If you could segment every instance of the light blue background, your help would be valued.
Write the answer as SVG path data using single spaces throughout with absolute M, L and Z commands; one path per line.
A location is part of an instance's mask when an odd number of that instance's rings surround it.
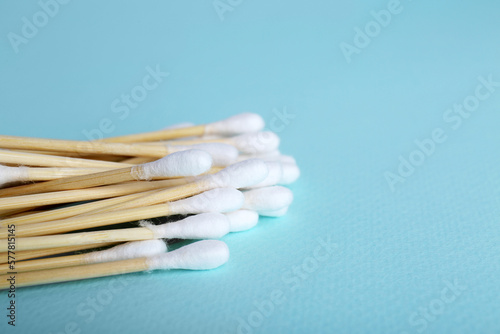
M 220 19 L 211 1 L 73 1 L 60 7 L 56 16 L 15 53 L 6 37 L 10 31 L 20 35 L 24 16 L 30 19 L 40 8 L 36 1 L 9 1 L 0 3 L 0 133 L 12 135 L 84 139 L 83 131 L 97 128 L 102 119 L 109 118 L 115 128 L 107 136 L 154 130 L 180 121 L 210 122 L 244 111 L 258 112 L 269 122 L 285 109 L 296 117 L 280 131 L 283 152 L 297 157 L 303 176 L 292 187 L 296 199 L 287 216 L 279 219 L 263 219 L 254 230 L 225 237 L 232 253 L 229 264 L 210 272 L 171 271 L 128 275 L 118 278 L 118 284 L 128 284 L 119 292 L 110 292 L 109 285 L 117 279 L 106 278 L 18 290 L 17 333 L 63 333 L 74 325 L 82 333 L 236 333 L 240 318 L 255 324 L 257 304 L 271 301 L 272 290 L 281 290 L 286 300 L 251 329 L 253 333 L 390 333 L 500 333 L 499 283 L 500 271 L 500 188 L 499 155 L 500 88 L 455 130 L 442 119 L 446 110 L 475 92 L 479 76 L 500 81 L 500 3 L 492 1 L 439 2 L 401 0 L 402 11 L 348 63 L 340 50 L 340 42 L 353 43 L 355 26 L 363 28 L 372 18 L 369 11 L 386 9 L 388 1 L 243 1 Z M 383 173 L 397 172 L 400 154 L 406 158 L 418 147 L 413 141 L 427 139 L 435 128 L 442 128 L 448 137 L 418 169 L 392 192 Z M 111 102 L 141 83 L 148 67 L 158 66 L 170 75 L 121 121 L 111 108 Z M 436 303 L 447 283 L 455 281 L 466 288 L 442 313 L 417 325 L 408 322 L 413 313 Z M 321 238 L 328 236 L 338 245 L 334 252 L 303 278 L 293 273 L 294 267 L 309 264 Z M 13 331 L 6 324 L 7 297 L 3 291 L 0 299 L 1 333 Z M 94 297 L 108 302 L 90 320 L 89 301 Z M 294 289 L 289 281 L 292 274 L 301 284 Z

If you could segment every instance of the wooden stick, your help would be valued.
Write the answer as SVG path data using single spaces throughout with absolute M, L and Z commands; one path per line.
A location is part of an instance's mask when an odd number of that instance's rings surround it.
M 68 152 L 45 151 L 43 150 L 15 150 L 21 152 L 38 154 L 47 155 L 58 156 L 71 157 L 87 159 L 96 160 L 119 162 L 125 159 L 125 157 L 121 157 L 116 155 L 88 154 L 84 154 Z
M 9 136 L 4 135 L 0 137 L 0 147 L 11 149 L 40 150 L 48 151 L 73 152 L 85 154 L 106 154 L 124 156 L 143 156 L 160 158 L 170 153 L 166 146 L 159 146 L 131 144 L 113 143 L 82 141 L 63 140 L 25 137 Z
M 136 198 L 132 200 L 122 201 L 119 203 L 87 212 L 87 214 L 92 214 L 104 212 L 115 211 L 146 206 L 183 199 L 217 187 L 217 185 L 201 180 L 190 183 L 186 183 L 172 187 L 153 193 L 145 194 L 139 198 Z M 221 168 L 214 167 L 206 174 L 211 174 L 219 172 Z
M 157 193 L 147 194 L 139 198 L 122 202 L 105 208 L 108 211 L 115 211 L 147 206 L 167 202 L 174 201 L 195 195 L 214 188 L 217 186 L 202 181 L 198 181 L 170 188 L 156 192 Z M 102 212 L 102 208 L 98 210 L 92 211 L 92 213 Z
M 25 211 L 20 212 L 7 216 L 9 217 L 3 219 L 18 218 L 21 217 L 28 215 L 39 214 L 37 213 L 47 212 L 44 210 L 27 210 Z M 3 218 L 1 221 L 0 219 L 0 226 L 2 226 Z
M 140 164 L 154 161 L 154 158 L 144 157 L 135 157 L 131 158 L 128 158 L 124 160 L 120 161 L 123 163 L 132 164 Z
M 53 283 L 77 280 L 129 273 L 149 270 L 147 263 L 147 257 L 139 258 L 112 262 L 73 267 L 60 268 L 15 274 L 13 275 L 8 274 L 0 276 L 0 289 L 5 289 L 9 288 L 11 284 L 8 280 L 13 276 L 15 276 L 15 288 L 33 285 Z
M 28 215 L 17 217 L 11 217 L 1 220 L 0 221 L 0 226 L 4 227 L 13 224 L 17 226 L 44 222 L 63 219 L 83 214 L 89 213 L 96 210 L 103 209 L 102 211 L 106 213 L 106 208 L 116 204 L 142 197 L 165 188 L 176 186 L 188 182 L 184 179 L 176 179 L 172 180 L 148 182 L 148 187 L 130 187 L 131 192 L 127 196 L 126 194 L 116 195 L 120 197 L 115 197 L 78 205 L 52 210 L 45 211 Z M 105 186 L 110 188 L 117 187 L 117 186 Z M 131 193 L 135 190 L 132 189 L 135 188 L 136 193 Z M 118 185 L 121 187 L 127 188 L 122 185 Z
M 20 237 L 24 237 L 39 236 L 57 234 L 78 230 L 98 227 L 134 221 L 136 220 L 147 219 L 175 214 L 171 209 L 169 203 L 165 203 L 156 205 L 129 209 L 121 211 L 111 211 L 93 214 L 84 215 L 63 219 L 53 221 L 16 226 L 15 230 L 16 240 L 16 249 L 21 250 L 19 243 Z M 8 225 L 0 229 L 0 239 L 6 239 L 9 233 Z M 61 246 L 52 246 L 56 248 Z
M 111 143 L 129 143 L 150 142 L 175 139 L 177 138 L 190 137 L 198 137 L 204 135 L 205 131 L 205 125 L 194 126 L 174 129 L 168 129 L 151 132 L 136 134 L 122 136 L 116 137 L 106 138 L 100 141 Z
M 39 250 L 17 251 L 15 253 L 15 261 L 21 261 L 30 259 L 34 259 L 43 257 L 50 256 L 67 253 L 84 250 L 97 248 L 101 248 L 109 246 L 117 245 L 119 243 L 104 243 L 102 244 L 94 245 L 92 244 L 53 248 L 48 248 Z M 0 253 L 0 264 L 8 263 L 8 253 L 4 252 L 5 253 Z
M 89 264 L 85 262 L 86 254 L 76 254 L 78 255 L 73 255 L 40 259 L 35 260 L 25 261 L 16 262 L 15 267 L 15 271 L 19 273 L 22 272 L 26 272 L 40 270 L 74 266 Z M 0 275 L 4 275 L 8 273 L 6 272 L 12 271 L 9 264 L 5 263 L 6 264 L 0 264 Z
M 10 164 L 32 166 L 57 167 L 98 168 L 121 168 L 133 165 L 115 162 L 66 157 L 21 152 L 8 150 L 0 150 L 0 163 L 5 163 Z
M 141 173 L 142 167 L 140 164 L 139 166 L 120 168 L 122 169 L 114 169 L 96 173 L 62 178 L 57 179 L 40 183 L 23 185 L 15 187 L 0 189 L 0 197 L 4 197 L 52 192 L 59 191 L 90 188 L 94 187 L 107 185 L 136 180 L 135 175 L 141 175 L 135 173 Z
M 169 183 L 174 184 L 178 182 L 185 183 L 183 179 L 177 180 L 153 181 L 137 181 L 129 183 L 99 187 L 88 189 L 69 190 L 57 192 L 19 196 L 4 198 L 0 198 L 0 212 L 18 209 L 38 207 L 42 206 L 75 202 L 100 199 L 126 195 L 136 192 L 146 191 L 164 186 Z M 167 183 L 157 183 L 157 182 L 171 181 Z
M 28 237 L 17 237 L 18 233 L 16 228 L 16 250 L 21 251 L 70 246 L 94 244 L 113 242 L 148 240 L 155 239 L 154 233 L 150 230 L 146 228 L 128 228 L 124 229 L 118 229 L 101 231 L 42 236 Z M 127 219 L 124 212 L 123 214 L 112 212 L 100 215 L 102 219 L 107 219 L 111 220 L 113 215 L 121 222 L 133 220 L 135 218 Z M 127 214 L 140 211 L 141 214 L 134 216 L 139 217 L 143 215 L 148 216 L 147 211 L 148 208 L 137 208 L 139 209 L 127 210 Z M 7 251 L 8 243 L 6 239 L 0 239 L 0 250 Z M 146 218 L 158 217 L 163 214 L 155 207 L 155 214 Z M 2 235 L 5 233 L 2 230 Z
M 45 181 L 58 179 L 67 177 L 83 175 L 96 173 L 105 171 L 111 168 L 60 168 L 56 167 L 42 168 L 31 167 L 27 168 L 28 176 L 29 180 L 25 181 Z

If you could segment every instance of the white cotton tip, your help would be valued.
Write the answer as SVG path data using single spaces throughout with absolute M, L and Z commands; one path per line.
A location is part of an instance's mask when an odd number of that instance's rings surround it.
M 202 176 L 199 180 L 207 183 L 208 186 L 213 187 L 221 187 L 244 188 L 249 187 L 265 179 L 268 174 L 268 169 L 264 161 L 256 159 L 252 159 L 233 164 L 214 174 L 210 175 Z
M 149 256 L 166 252 L 167 248 L 166 244 L 161 240 L 146 240 L 142 241 L 130 242 L 110 248 L 106 250 L 93 252 L 86 254 L 84 260 L 87 264 L 96 263 L 116 261 Z
M 284 216 L 287 212 L 289 208 L 288 206 L 281 209 L 276 210 L 272 211 L 261 211 L 259 212 L 260 216 L 271 217 L 279 217 Z
M 29 181 L 28 167 L 11 167 L 0 165 L 0 187 L 2 187 L 10 183 L 24 181 Z
M 168 155 L 158 160 L 140 165 L 132 168 L 132 173 L 138 180 L 149 180 L 155 177 L 171 177 L 194 176 L 199 175 L 209 170 L 212 165 L 212 158 L 209 153 L 201 150 L 185 150 L 187 151 L 176 152 Z
M 205 127 L 205 135 L 216 135 L 229 136 L 236 135 L 244 133 L 256 132 L 262 130 L 266 124 L 260 115 L 253 113 L 242 113 L 220 121 L 208 124 Z
M 154 225 L 143 222 L 141 225 L 151 230 L 156 238 L 168 238 L 191 239 L 213 239 L 220 238 L 230 232 L 230 223 L 228 217 L 220 213 L 205 213 L 188 217 L 184 219 L 175 222 L 159 225 Z
M 245 202 L 242 208 L 257 211 L 257 212 L 272 211 L 278 210 L 288 206 L 292 203 L 293 199 L 293 194 L 291 190 L 285 187 L 279 186 L 273 186 L 271 187 L 259 188 L 247 191 L 244 192 Z
M 248 189 L 266 187 L 276 185 L 281 181 L 283 172 L 282 171 L 282 165 L 280 162 L 272 161 L 267 161 L 265 163 L 268 169 L 268 175 L 265 179 L 260 182 L 249 187 L 246 188 Z
M 278 149 L 280 143 L 280 139 L 274 132 L 268 131 L 262 131 L 264 132 L 259 132 L 243 134 L 238 136 L 227 138 L 227 142 L 233 145 L 241 152 L 245 154 L 261 154 L 274 151 Z
M 227 246 L 224 242 L 217 240 L 203 240 L 188 245 L 167 253 L 155 255 L 148 258 L 146 262 L 150 270 L 161 269 L 176 269 L 199 270 L 206 270 L 216 268 L 226 263 L 229 258 L 229 250 Z
M 240 209 L 244 201 L 244 197 L 242 193 L 234 188 L 216 188 L 197 195 L 184 199 L 168 203 L 173 214 L 192 214 L 212 212 L 231 212 Z
M 211 155 L 213 162 L 213 166 L 224 167 L 236 162 L 239 154 L 238 150 L 233 146 L 228 144 L 220 143 L 202 143 L 204 144 L 186 145 L 174 145 L 168 146 L 168 149 L 175 152 L 188 150 L 193 149 L 205 151 Z
M 300 170 L 296 164 L 288 163 L 282 163 L 282 176 L 279 182 L 278 183 L 282 185 L 287 185 L 292 183 L 296 181 L 300 176 Z
M 230 227 L 230 232 L 237 232 L 249 230 L 257 225 L 259 219 L 259 215 L 256 211 L 248 210 L 238 210 L 233 212 L 227 213 L 224 215 L 229 219 Z

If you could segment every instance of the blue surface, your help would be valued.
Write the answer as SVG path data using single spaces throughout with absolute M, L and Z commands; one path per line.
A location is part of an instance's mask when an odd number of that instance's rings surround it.
M 282 140 L 282 152 L 296 156 L 302 171 L 302 178 L 292 186 L 296 199 L 287 216 L 280 219 L 263 219 L 254 230 L 225 237 L 231 251 L 230 263 L 217 270 L 206 272 L 173 271 L 138 274 L 22 289 L 17 292 L 17 333 L 423 333 L 499 333 L 500 218 L 499 125 L 500 86 L 478 89 L 479 77 L 500 82 L 499 3 L 494 1 L 448 2 L 402 0 L 391 20 L 369 43 L 358 36 L 358 51 L 346 59 L 340 47 L 354 43 L 355 27 L 377 29 L 369 12 L 392 8 L 388 1 L 232 1 L 233 6 L 219 17 L 211 0 L 199 2 L 167 1 L 120 2 L 116 1 L 75 1 L 60 6 L 59 12 L 15 53 L 7 36 L 11 32 L 21 35 L 24 17 L 30 19 L 40 8 L 36 1 L 3 1 L 0 5 L 0 132 L 11 135 L 85 139 L 84 131 L 106 130 L 108 136 L 153 130 L 181 121 L 210 122 L 243 111 L 259 112 L 270 125 L 279 111 L 293 114 L 289 124 L 273 123 Z M 415 141 L 431 138 L 434 129 L 441 129 L 440 142 L 420 166 L 390 188 L 385 173 L 398 173 L 399 159 L 420 158 Z M 158 67 L 169 74 L 128 115 L 118 99 L 141 84 L 148 68 Z M 476 92 L 483 98 L 468 118 L 459 119 L 447 111 L 455 104 L 475 102 Z M 14 331 L 6 324 L 7 295 L 3 291 L 0 296 L 1 333 Z

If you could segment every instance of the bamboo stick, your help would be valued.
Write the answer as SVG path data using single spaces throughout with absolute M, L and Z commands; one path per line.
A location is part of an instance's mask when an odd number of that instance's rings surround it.
M 20 251 L 71 246 L 126 241 L 134 241 L 155 239 L 154 233 L 150 230 L 146 228 L 127 228 L 125 229 L 120 229 L 101 231 L 76 233 L 55 235 L 51 235 L 30 237 L 17 237 L 18 232 L 16 229 L 16 250 Z M 115 213 L 111 212 L 121 223 L 135 219 L 127 219 L 126 214 L 131 214 L 132 212 Z M 0 239 L 0 250 L 7 250 L 8 243 L 6 239 Z M 134 211 L 136 212 L 142 209 L 141 214 L 146 214 L 148 208 L 139 208 Z M 102 219 L 109 218 L 110 213 L 101 215 Z M 160 211 L 156 211 L 156 217 L 161 215 Z M 147 218 L 155 217 L 154 215 Z
M 10 149 L 38 150 L 68 152 L 72 152 L 84 154 L 104 154 L 124 156 L 143 156 L 160 158 L 170 153 L 166 146 L 155 146 L 134 144 L 108 143 L 96 141 L 79 141 L 51 139 L 23 137 L 0 135 L 0 147 Z
M 85 262 L 86 254 L 78 254 L 76 255 L 64 256 L 41 259 L 25 261 L 16 262 L 15 267 L 15 271 L 19 273 L 39 270 L 57 268 L 75 266 L 88 264 Z M 4 275 L 11 271 L 9 263 L 5 263 L 0 265 L 0 275 Z
M 0 149 L 0 163 L 31 166 L 56 167 L 98 168 L 121 168 L 133 165 L 115 162 L 67 157 L 29 153 Z
M 135 182 L 85 189 L 69 190 L 50 193 L 46 193 L 12 197 L 4 198 L 0 198 L 0 213 L 13 210 L 31 208 L 49 205 L 68 203 L 82 201 L 93 200 L 113 197 L 127 195 L 136 192 L 140 192 L 163 187 L 169 184 L 185 183 L 182 178 L 178 180 L 152 181 L 135 181 Z M 165 182 L 163 183 L 156 183 L 158 182 Z
M 156 205 L 129 209 L 121 211 L 112 211 L 78 216 L 69 218 L 46 222 L 16 226 L 15 234 L 17 239 L 15 247 L 19 250 L 24 250 L 19 248 L 19 237 L 26 237 L 47 235 L 58 234 L 78 230 L 92 228 L 138 220 L 170 215 L 175 214 L 170 208 L 169 203 L 165 203 Z M 0 239 L 6 239 L 9 233 L 8 225 L 0 229 Z M 1 245 L 3 240 L 0 240 Z
M 83 189 L 113 184 L 135 180 L 131 170 L 135 168 L 140 169 L 141 166 L 135 166 L 133 167 L 129 167 L 90 174 L 73 176 L 40 183 L 23 185 L 15 187 L 0 189 L 0 198 L 14 196 L 36 194 L 68 190 Z
M 201 136 L 205 133 L 205 129 L 206 125 L 199 125 L 195 126 L 173 129 L 168 129 L 144 133 L 121 136 L 102 139 L 101 141 L 111 143 L 130 143 L 149 142 L 165 140 L 169 140 L 178 138 L 189 137 L 197 137 Z
M 29 181 L 45 181 L 58 179 L 67 177 L 83 175 L 96 173 L 105 171 L 110 169 L 108 168 L 60 168 L 56 167 L 48 168 L 41 168 L 31 167 L 27 168 Z
M 13 224 L 17 226 L 44 222 L 63 219 L 83 214 L 86 214 L 101 209 L 105 212 L 107 207 L 130 200 L 136 199 L 162 189 L 179 185 L 188 182 L 184 179 L 173 179 L 175 180 L 170 180 L 150 182 L 140 182 L 143 183 L 148 183 L 147 187 L 130 187 L 130 191 L 121 195 L 115 195 L 119 197 L 110 198 L 63 208 L 45 211 L 24 216 L 7 218 L 0 221 L 0 226 L 4 227 Z M 117 186 L 105 186 L 108 187 L 119 187 Z M 121 187 L 125 187 L 123 185 L 119 185 Z
M 9 274 L 0 276 L 0 289 L 6 289 L 10 287 L 9 279 L 15 275 L 15 288 L 33 285 L 53 283 L 77 280 L 92 278 L 115 275 L 150 270 L 147 263 L 148 257 L 139 258 L 112 262 L 73 267 L 60 268 L 22 273 L 11 275 Z
M 49 248 L 36 250 L 20 251 L 15 251 L 15 260 L 20 262 L 26 260 L 67 253 L 78 251 L 91 249 L 96 248 L 101 248 L 118 244 L 116 243 L 102 243 L 104 244 L 92 245 L 94 244 L 70 246 L 66 247 Z M 0 254 L 0 265 L 8 262 L 8 252 L 4 252 Z

